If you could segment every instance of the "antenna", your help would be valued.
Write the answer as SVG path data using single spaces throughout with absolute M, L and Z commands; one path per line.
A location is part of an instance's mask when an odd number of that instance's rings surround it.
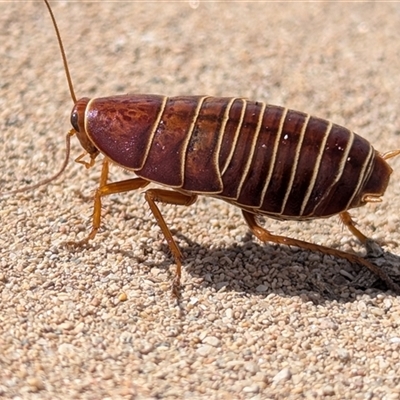
M 5 196 L 23 192 L 35 189 L 41 186 L 46 185 L 55 180 L 64 172 L 68 164 L 70 152 L 70 138 L 75 134 L 75 130 L 71 129 L 66 136 L 66 151 L 65 158 L 62 165 L 60 169 L 57 173 L 52 176 L 41 181 L 31 186 L 27 186 L 22 188 L 0 193 L 0 196 Z M 71 77 L 64 48 L 62 42 L 60 33 L 52 10 L 48 1 L 49 0 L 44 0 L 45 3 L 50 15 L 56 34 L 62 58 L 70 93 L 72 99 L 75 105 L 76 101 L 76 96 L 74 91 Z

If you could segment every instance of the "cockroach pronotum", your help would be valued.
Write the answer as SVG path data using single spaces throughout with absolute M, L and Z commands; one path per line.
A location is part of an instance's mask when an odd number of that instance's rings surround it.
M 379 202 L 387 187 L 392 170 L 386 161 L 400 153 L 399 149 L 382 154 L 376 151 L 367 140 L 343 127 L 298 111 L 241 98 L 222 98 L 203 96 L 170 97 L 155 95 L 121 95 L 94 99 L 84 98 L 76 100 L 61 36 L 48 0 L 44 0 L 55 28 L 70 92 L 74 105 L 71 116 L 72 128 L 66 136 L 66 158 L 59 172 L 33 186 L 12 191 L 7 194 L 29 190 L 50 182 L 59 177 L 67 166 L 70 150 L 70 138 L 76 134 L 85 152 L 75 160 L 89 168 L 93 166 L 98 155 L 104 155 L 99 187 L 94 196 L 94 209 L 91 233 L 78 244 L 85 244 L 96 236 L 101 223 L 101 200 L 103 196 L 145 188 L 151 182 L 166 186 L 169 190 L 157 188 L 145 190 L 145 198 L 167 241 L 176 263 L 176 274 L 173 284 L 173 293 L 178 296 L 180 284 L 182 255 L 158 207 L 157 202 L 188 206 L 193 204 L 199 194 L 221 199 L 240 208 L 251 231 L 261 241 L 289 245 L 338 257 L 366 267 L 384 281 L 390 289 L 400 293 L 400 287 L 380 268 L 360 256 L 331 248 L 273 234 L 259 225 L 256 219 L 260 215 L 282 220 L 306 220 L 339 215 L 343 223 L 364 245 L 369 239 L 357 229 L 348 212 L 352 208 L 359 207 L 369 202 Z M 134 173 L 137 177 L 108 184 L 109 164 L 116 164 Z M 89 155 L 89 161 L 82 160 Z

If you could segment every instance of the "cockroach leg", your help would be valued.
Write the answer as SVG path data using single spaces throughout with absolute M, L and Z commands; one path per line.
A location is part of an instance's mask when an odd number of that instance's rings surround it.
M 383 250 L 380 246 L 383 244 L 390 244 L 388 243 L 398 244 L 393 241 L 383 240 L 379 240 L 379 243 L 368 237 L 364 235 L 361 231 L 356 228 L 355 223 L 352 219 L 349 213 L 346 211 L 339 214 L 340 217 L 343 223 L 358 239 L 365 247 L 367 252 L 367 255 L 373 257 L 377 257 L 382 254 Z
M 347 253 L 342 251 L 319 245 L 287 237 L 272 234 L 262 227 L 257 223 L 255 214 L 243 210 L 243 215 L 251 231 L 257 238 L 263 242 L 271 242 L 279 244 L 284 244 L 290 246 L 294 246 L 314 252 L 317 251 L 321 253 L 344 259 L 352 263 L 361 265 L 367 268 L 385 282 L 387 286 L 395 292 L 400 293 L 400 286 L 395 283 L 384 271 L 377 266 L 354 254 Z
M 105 158 L 103 162 L 101 175 L 99 188 L 96 191 L 94 197 L 94 204 L 92 222 L 92 230 L 86 238 L 77 242 L 69 242 L 66 244 L 80 246 L 86 244 L 95 237 L 100 227 L 101 221 L 101 198 L 108 195 L 122 193 L 143 188 L 149 184 L 150 182 L 142 178 L 135 178 L 111 183 L 107 183 L 109 171 L 109 161 Z
M 355 223 L 352 219 L 350 215 L 347 211 L 340 213 L 339 215 L 343 223 L 350 231 L 354 236 L 356 236 L 359 241 L 364 245 L 366 244 L 369 239 L 369 238 L 362 233 L 362 232 L 355 227 Z
M 181 265 L 182 254 L 173 237 L 156 203 L 159 202 L 168 204 L 188 206 L 194 203 L 197 199 L 197 195 L 193 194 L 186 194 L 174 191 L 161 189 L 150 189 L 145 192 L 145 197 L 156 220 L 162 231 L 167 242 L 176 264 L 176 273 L 173 281 L 172 288 L 173 295 L 178 299 L 180 296 L 180 284 L 182 264 Z

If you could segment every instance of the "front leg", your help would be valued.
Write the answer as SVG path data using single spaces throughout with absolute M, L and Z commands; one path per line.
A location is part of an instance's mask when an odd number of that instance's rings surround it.
M 108 159 L 104 159 L 102 169 L 99 188 L 96 191 L 94 197 L 94 201 L 92 221 L 92 229 L 86 238 L 77 242 L 67 242 L 71 245 L 78 245 L 78 246 L 86 244 L 96 236 L 101 224 L 101 201 L 102 197 L 112 194 L 116 194 L 126 192 L 143 188 L 149 184 L 150 182 L 142 178 L 137 178 L 109 183 L 107 184 L 109 172 L 109 163 Z

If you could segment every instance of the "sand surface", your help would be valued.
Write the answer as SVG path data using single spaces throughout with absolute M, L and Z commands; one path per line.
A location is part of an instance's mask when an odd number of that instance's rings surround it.
M 223 202 L 203 197 L 192 207 L 161 206 L 162 212 L 185 256 L 181 307 L 169 294 L 175 264 L 141 192 L 115 195 L 103 201 L 103 230 L 87 248 L 68 248 L 61 243 L 85 237 L 90 227 L 93 191 L 98 185 L 101 162 L 89 170 L 71 161 L 83 152 L 74 137 L 69 166 L 63 178 L 46 187 L 0 199 L 0 397 L 8 399 L 232 399 L 398 399 L 400 395 L 400 298 L 378 283 L 369 288 L 351 286 L 361 268 L 346 261 L 288 247 L 260 243 L 250 235 L 239 210 Z M 381 152 L 400 148 L 400 3 L 160 2 L 114 2 L 54 1 L 53 6 L 65 46 L 77 96 L 97 97 L 123 93 L 194 94 L 241 96 L 286 106 L 333 120 L 363 135 Z M 0 25 L 0 173 L 1 191 L 35 183 L 58 170 L 64 156 L 64 138 L 70 127 L 69 116 L 72 106 L 54 33 L 45 6 L 37 1 L 1 2 Z M 352 214 L 360 229 L 375 240 L 385 241 L 386 255 L 399 264 L 400 246 L 400 158 L 391 160 L 394 172 L 383 202 L 356 210 Z M 335 217 L 307 223 L 264 221 L 270 231 L 361 254 L 365 251 Z M 132 175 L 114 166 L 110 180 L 128 179 Z

